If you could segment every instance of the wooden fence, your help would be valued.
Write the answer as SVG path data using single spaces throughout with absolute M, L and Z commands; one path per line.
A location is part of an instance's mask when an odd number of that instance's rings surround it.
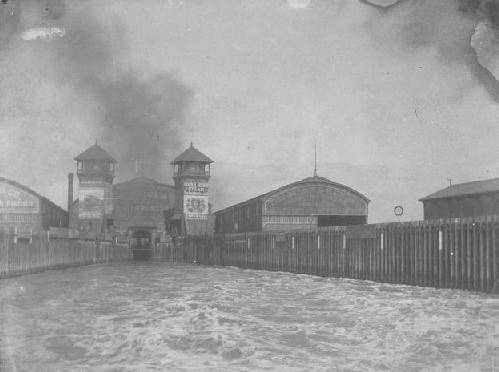
M 0 278 L 30 273 L 43 271 L 47 269 L 83 265 L 101 262 L 106 262 L 131 259 L 131 253 L 128 245 L 119 244 L 115 244 L 111 242 L 105 242 L 89 241 L 65 238 L 49 238 L 46 236 L 35 236 L 30 239 L 21 239 L 16 242 L 14 238 L 6 234 L 0 235 Z
M 188 237 L 163 252 L 163 258 L 179 262 L 213 265 L 227 265 L 245 268 L 272 270 L 336 277 L 362 279 L 382 282 L 442 288 L 455 288 L 486 292 L 497 291 L 499 286 L 499 218 L 493 217 L 480 219 L 444 220 L 368 225 L 360 227 L 341 227 L 295 232 L 278 233 L 274 232 L 239 234 L 211 237 Z

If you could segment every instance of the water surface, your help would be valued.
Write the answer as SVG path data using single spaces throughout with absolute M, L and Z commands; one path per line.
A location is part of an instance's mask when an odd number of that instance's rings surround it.
M 382 370 L 390 371 L 447 370 L 499 370 L 499 298 L 455 290 L 442 290 L 274 272 L 155 263 L 130 263 L 93 265 L 0 280 L 0 369 L 22 371 L 149 371 L 218 370 L 355 371 Z

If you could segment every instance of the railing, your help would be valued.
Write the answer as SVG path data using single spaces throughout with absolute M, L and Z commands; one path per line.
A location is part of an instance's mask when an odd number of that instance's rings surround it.
M 323 228 L 318 230 L 294 232 L 272 232 L 239 234 L 211 237 L 189 237 L 184 240 L 179 240 L 171 250 L 170 257 L 173 261 L 214 265 L 224 265 L 326 276 L 359 279 L 401 284 L 491 292 L 499 291 L 499 221 L 497 217 L 479 219 L 441 220 L 382 224 L 354 227 Z
M 210 175 L 210 171 L 208 170 L 190 170 L 182 169 L 184 170 L 174 171 L 174 177 L 183 176 L 204 176 L 209 177 Z

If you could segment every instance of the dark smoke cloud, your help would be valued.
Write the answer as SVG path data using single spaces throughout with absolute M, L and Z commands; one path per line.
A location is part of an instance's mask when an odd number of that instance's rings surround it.
M 71 90 L 78 103 L 86 104 L 88 113 L 81 120 L 88 120 L 88 133 L 94 134 L 99 143 L 119 161 L 118 172 L 121 180 L 137 175 L 137 165 L 141 166 L 144 175 L 158 179 L 163 178 L 172 154 L 181 150 L 178 133 L 185 122 L 193 92 L 181 82 L 180 78 L 170 73 L 154 73 L 130 71 L 120 58 L 126 50 L 126 30 L 119 22 L 112 19 L 104 22 L 89 11 L 89 7 L 81 6 L 76 2 L 65 4 L 63 0 L 46 1 L 11 1 L 4 7 L 0 4 L 2 24 L 0 41 L 10 57 L 22 58 L 23 53 L 32 58 L 32 63 L 37 65 L 37 72 L 26 75 L 31 82 L 41 79 L 40 84 L 48 83 Z M 56 27 L 64 29 L 64 35 L 48 40 L 39 39 L 23 40 L 20 36 L 23 32 L 42 27 Z M 36 115 L 30 101 L 21 107 L 21 100 L 17 97 L 10 110 L 20 108 L 20 112 Z M 91 145 L 87 140 L 77 143 L 73 156 Z M 88 138 L 81 133 L 71 133 L 71 123 L 65 123 L 69 136 Z M 72 102 L 68 100 L 66 116 L 71 117 Z
M 137 164 L 143 168 L 145 174 L 159 179 L 164 171 L 165 162 L 171 160 L 165 158 L 164 149 L 165 145 L 178 151 L 180 150 L 177 134 L 185 120 L 186 109 L 193 93 L 171 74 L 160 74 L 149 77 L 139 77 L 133 74 L 125 73 L 116 77 L 116 81 L 105 86 L 100 97 L 105 116 L 100 129 L 106 143 L 111 143 L 113 148 L 120 150 L 120 157 L 122 161 L 132 165 Z M 137 172 L 133 168 L 129 172 Z
M 76 89 L 94 98 L 96 103 L 99 121 L 95 123 L 99 136 L 105 144 L 110 144 L 109 151 L 115 155 L 121 164 L 119 168 L 123 179 L 136 175 L 138 165 L 145 175 L 155 178 L 161 178 L 169 159 L 165 159 L 165 148 L 171 151 L 179 151 L 178 131 L 185 122 L 187 112 L 193 93 L 174 75 L 169 73 L 155 74 L 141 74 L 137 72 L 123 71 L 116 62 L 126 47 L 125 31 L 120 24 L 115 23 L 106 28 L 87 15 L 78 17 L 78 21 L 72 22 L 70 31 L 67 38 L 62 40 L 57 52 L 66 73 L 64 79 L 73 80 Z

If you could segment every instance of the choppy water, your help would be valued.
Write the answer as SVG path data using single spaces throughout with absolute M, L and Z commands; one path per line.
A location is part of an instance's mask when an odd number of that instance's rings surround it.
M 165 263 L 95 265 L 43 273 L 0 281 L 0 369 L 21 371 L 168 370 L 277 370 L 296 371 L 345 370 L 394 370 L 399 371 L 422 370 L 499 370 L 499 298 L 459 291 L 421 288 L 261 271 L 176 265 Z

